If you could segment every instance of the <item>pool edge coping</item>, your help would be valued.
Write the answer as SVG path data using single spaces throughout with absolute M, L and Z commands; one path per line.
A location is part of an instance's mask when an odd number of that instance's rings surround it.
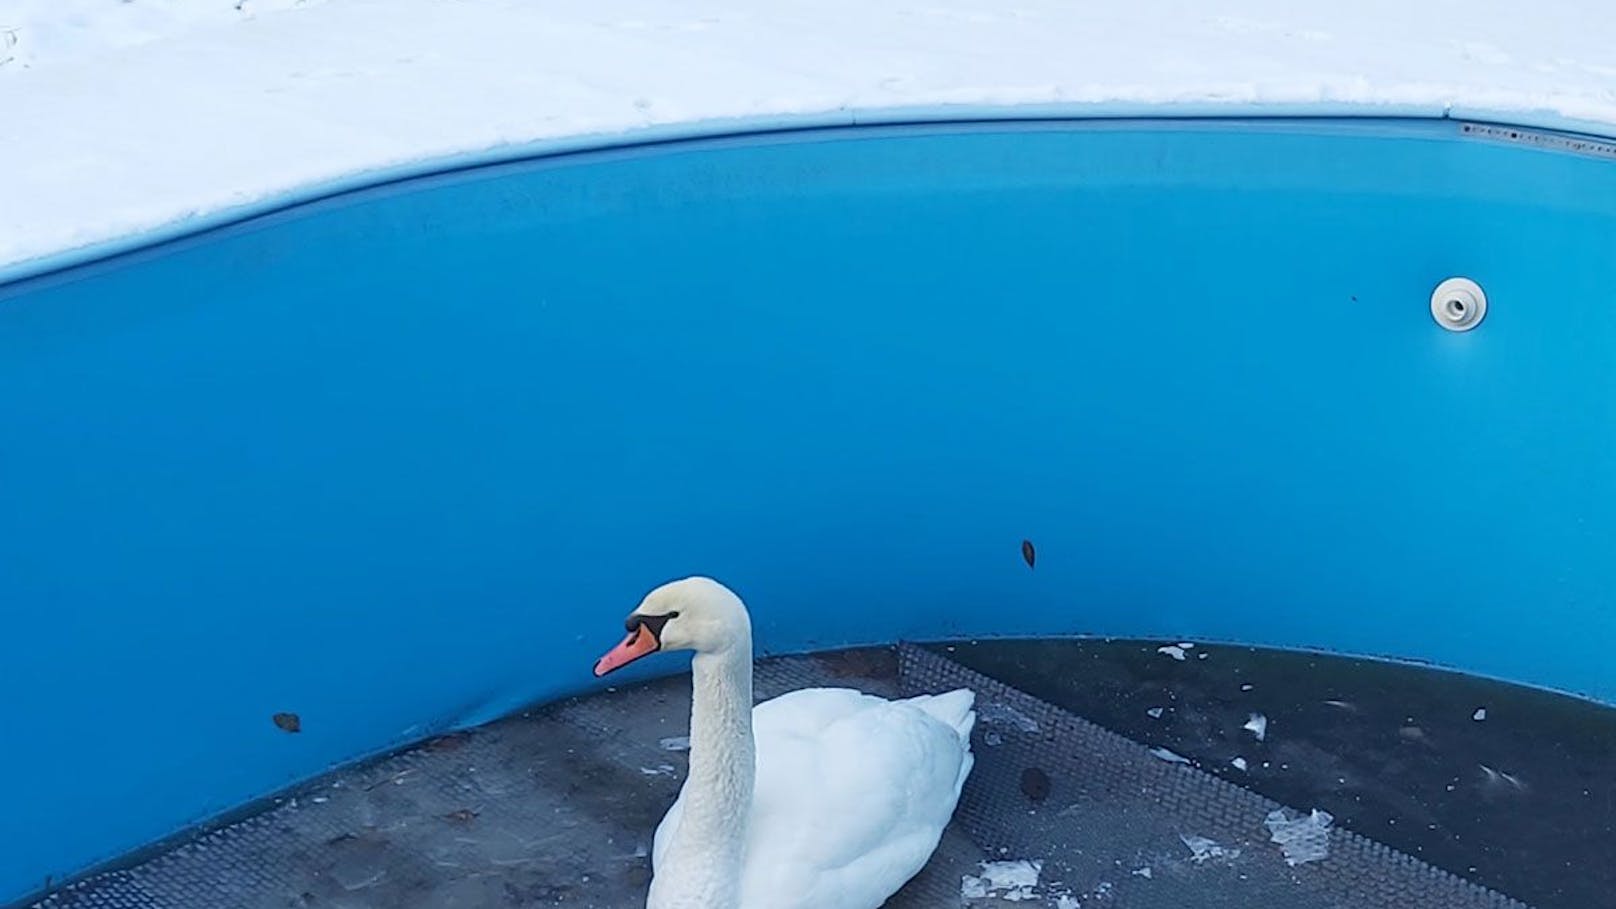
M 1551 133 L 1603 142 L 1616 141 L 1616 123 L 1577 119 L 1554 111 L 1493 110 L 1448 104 L 1302 103 L 1203 103 L 1160 104 L 1100 103 L 1021 105 L 969 104 L 887 108 L 845 108 L 827 112 L 723 118 L 513 143 L 427 157 L 353 172 L 292 187 L 237 205 L 227 206 L 53 252 L 0 263 L 0 290 L 208 233 L 262 217 L 341 196 L 422 179 L 523 162 L 615 151 L 650 150 L 696 142 L 780 136 L 817 131 L 941 127 L 952 125 L 1214 123 L 1299 123 L 1470 122 Z

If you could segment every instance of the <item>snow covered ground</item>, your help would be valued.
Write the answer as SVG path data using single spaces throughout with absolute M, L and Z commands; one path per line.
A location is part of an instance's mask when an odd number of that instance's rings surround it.
M 552 141 L 770 117 L 832 122 L 1025 105 L 1062 113 L 1388 112 L 1485 117 L 1616 134 L 1616 6 L 1605 0 L 1381 0 L 1303 4 L 1283 0 L 678 0 L 0 0 L 0 271 L 31 259 L 231 210 L 301 187 L 449 155 Z

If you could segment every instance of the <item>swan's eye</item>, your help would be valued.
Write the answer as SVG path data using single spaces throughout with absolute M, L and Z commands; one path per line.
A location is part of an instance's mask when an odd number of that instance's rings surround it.
M 677 611 L 672 611 L 666 614 L 666 618 L 671 620 L 672 619 L 679 617 L 680 613 Z

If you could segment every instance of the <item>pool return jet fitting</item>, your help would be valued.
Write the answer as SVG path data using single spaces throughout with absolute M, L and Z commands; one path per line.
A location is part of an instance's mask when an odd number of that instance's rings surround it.
M 1485 293 L 1477 283 L 1467 278 L 1453 277 L 1441 282 L 1432 294 L 1430 308 L 1433 317 L 1438 324 L 1449 331 L 1464 332 L 1476 327 L 1486 315 L 1487 303 Z

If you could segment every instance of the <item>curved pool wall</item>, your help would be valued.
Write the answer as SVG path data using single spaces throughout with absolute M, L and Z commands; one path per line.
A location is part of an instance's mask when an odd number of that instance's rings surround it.
M 1616 200 L 1616 162 L 1466 134 L 1458 122 L 1386 120 L 990 123 L 782 132 L 543 157 L 447 172 L 335 196 L 103 261 L 0 286 L 0 603 L 4 604 L 1 903 L 359 756 L 591 686 L 591 663 L 648 586 L 690 571 L 722 576 L 752 602 L 760 647 L 777 652 L 914 638 L 1083 634 L 1223 640 L 1415 659 L 1616 702 Z M 1478 330 L 1454 335 L 1430 319 L 1428 294 L 1453 274 L 1480 281 L 1492 306 Z M 301 716 L 296 736 L 270 722 L 282 710 Z

